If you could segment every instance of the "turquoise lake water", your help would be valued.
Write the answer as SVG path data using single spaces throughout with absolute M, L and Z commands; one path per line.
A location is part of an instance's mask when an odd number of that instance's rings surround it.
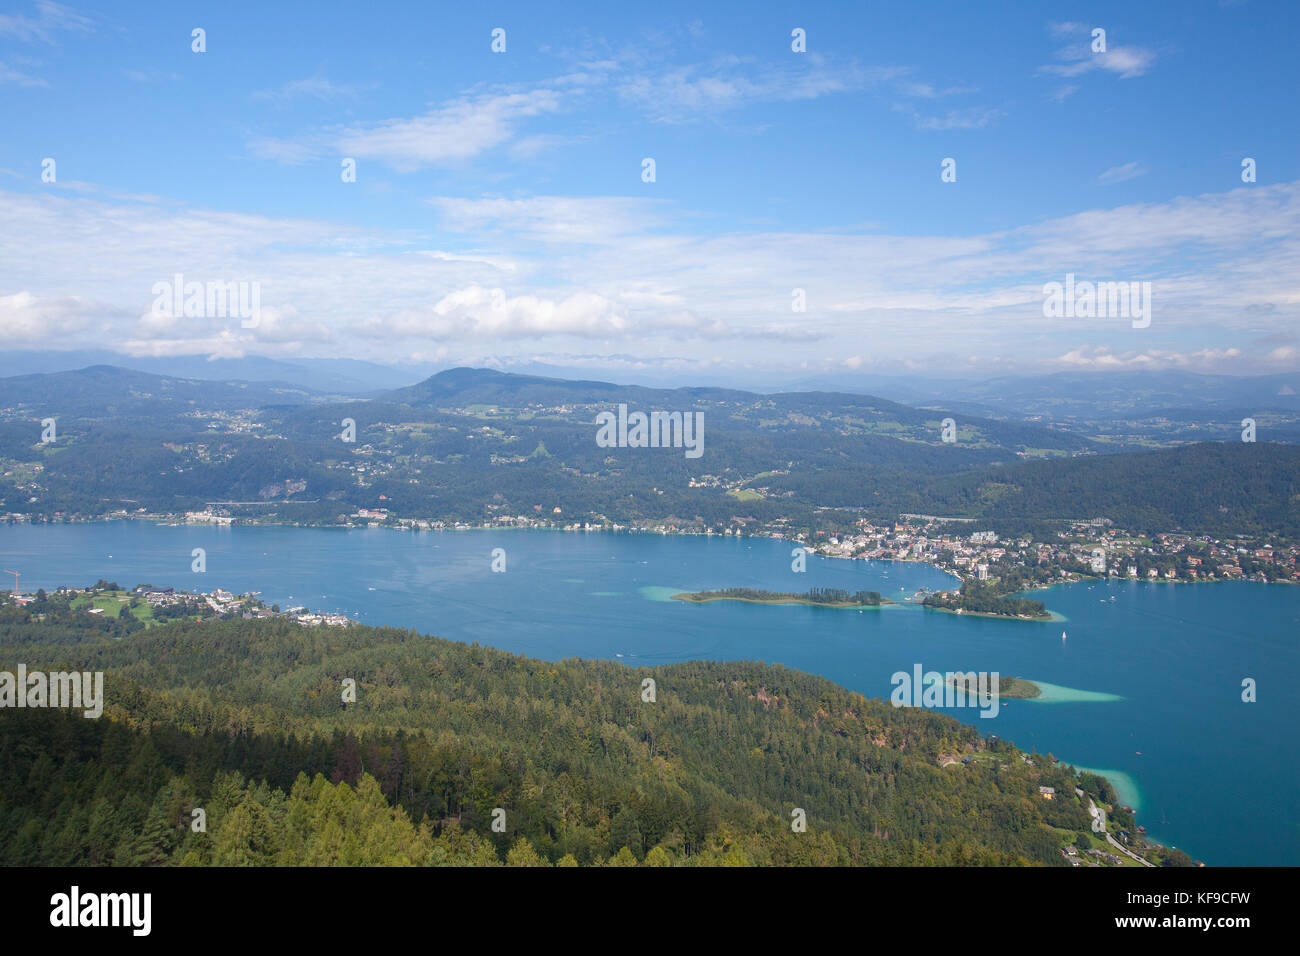
M 128 587 L 144 582 L 198 590 L 259 591 L 266 602 L 343 612 L 367 624 L 399 626 L 548 659 L 575 657 L 617 659 L 634 666 L 696 659 L 761 660 L 815 673 L 872 697 L 888 697 L 896 670 L 989 670 L 1051 684 L 1041 701 L 1010 701 L 990 720 L 973 708 L 947 711 L 981 730 L 1075 764 L 1110 772 L 1152 836 L 1212 865 L 1300 865 L 1300 771 L 1295 731 L 1300 724 L 1300 588 L 1239 582 L 1187 585 L 1139 582 L 1080 583 L 1037 593 L 1064 622 L 1018 622 L 944 614 L 912 605 L 860 611 L 722 602 L 694 605 L 668 599 L 676 592 L 738 586 L 801 592 L 813 586 L 876 590 L 893 600 L 952 584 L 947 574 L 923 564 L 808 558 L 806 574 L 791 572 L 791 543 L 764 539 L 527 531 L 409 532 L 375 529 L 165 527 L 139 522 L 0 526 L 0 567 L 20 570 L 22 590 L 89 584 L 102 577 Z M 1248 676 L 1258 683 L 1257 703 L 1241 702 L 1241 683 Z M 207 573 L 190 572 L 192 548 L 207 551 Z M 491 573 L 492 548 L 506 549 L 506 573 Z

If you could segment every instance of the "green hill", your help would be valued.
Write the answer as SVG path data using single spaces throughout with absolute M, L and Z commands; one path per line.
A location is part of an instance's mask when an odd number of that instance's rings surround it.
M 1293 536 L 1300 533 L 1300 446 L 1271 443 L 1214 442 L 1154 451 L 1025 463 L 970 474 L 932 479 L 917 491 L 914 501 L 944 509 L 947 514 L 969 514 L 1024 523 L 1050 519 L 1108 517 L 1121 527 L 1136 530 L 1224 534 L 1261 532 Z
M 601 661 L 545 662 L 390 628 L 307 629 L 276 618 L 81 633 L 34 619 L 32 609 L 0 610 L 0 668 L 103 670 L 107 702 L 100 720 L 54 710 L 0 709 L 0 861 L 10 865 L 428 863 L 866 864 L 1058 864 L 1061 832 L 1085 830 L 1089 821 L 1079 801 L 1040 799 L 1040 784 L 1071 794 L 1074 781 L 1067 769 L 1041 757 L 1030 767 L 1007 742 L 981 737 L 974 728 L 928 711 L 894 708 L 808 675 L 755 662 L 695 662 L 641 670 Z M 356 680 L 357 703 L 342 703 L 343 679 Z M 942 754 L 973 754 L 968 764 L 940 766 Z M 795 808 L 806 812 L 807 832 L 791 831 Z M 196 807 L 206 811 L 206 833 L 190 828 Z M 642 702 L 644 678 L 656 681 L 655 702 Z M 505 809 L 505 833 L 492 831 L 494 809 Z

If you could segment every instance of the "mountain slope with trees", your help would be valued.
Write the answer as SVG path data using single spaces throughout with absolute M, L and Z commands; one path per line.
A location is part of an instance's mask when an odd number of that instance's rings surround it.
M 0 668 L 103 670 L 107 702 L 101 720 L 49 709 L 0 709 L 0 861 L 10 864 L 606 864 L 1059 864 L 1062 833 L 1088 827 L 1081 802 L 1041 800 L 1039 785 L 1072 794 L 1076 777 L 1045 757 L 1026 764 L 1013 747 L 943 715 L 872 701 L 814 676 L 754 662 L 693 662 L 641 670 L 601 661 L 546 662 L 389 628 L 308 629 L 280 619 L 171 624 L 125 634 L 69 630 L 37 619 L 31 609 L 6 608 L 0 619 Z M 941 767 L 941 754 L 977 754 L 969 764 Z M 356 703 L 342 702 L 343 679 L 356 680 Z M 807 813 L 806 833 L 790 827 L 796 807 Z M 642 701 L 643 679 L 657 683 L 654 702 Z M 495 809 L 505 810 L 505 833 L 491 829 Z M 206 815 L 206 833 L 192 829 L 195 809 Z

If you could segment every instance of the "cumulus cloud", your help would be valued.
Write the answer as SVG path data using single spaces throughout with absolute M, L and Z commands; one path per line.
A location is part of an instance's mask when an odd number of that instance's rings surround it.
M 1172 369 L 1209 371 L 1224 369 L 1243 357 L 1243 351 L 1237 348 L 1208 348 L 1191 351 L 1163 350 L 1155 349 L 1117 351 L 1109 347 L 1078 347 L 1055 358 L 1054 364 L 1067 368 L 1117 371 L 1139 369 L 1161 370 Z
M 105 331 L 108 325 L 107 320 L 118 311 L 101 303 L 74 296 L 42 298 L 25 291 L 9 295 L 0 295 L 0 338 L 8 346 L 20 344 L 52 349 L 85 347 L 83 343 L 71 341 L 67 337 Z
M 393 339 L 424 355 L 450 341 L 504 356 L 544 338 L 561 350 L 577 340 L 621 340 L 631 352 L 748 361 L 775 354 L 790 367 L 829 354 L 856 355 L 871 341 L 880 362 L 936 355 L 1017 356 L 1096 364 L 1175 360 L 1156 351 L 1192 355 L 1185 343 L 1214 341 L 1223 354 L 1208 352 L 1195 361 L 1247 365 L 1294 341 L 1262 339 L 1300 324 L 1300 182 L 1083 211 L 1010 230 L 958 236 L 892 235 L 877 231 L 700 233 L 694 213 L 670 202 L 624 197 L 434 198 L 443 231 L 439 238 L 307 220 L 242 215 L 165 204 L 127 204 L 87 195 L 0 192 L 0 251 L 9 313 L 30 315 L 33 303 L 12 296 L 58 290 L 72 302 L 110 303 L 99 328 L 80 338 L 111 347 L 120 340 L 153 353 L 237 349 L 384 358 Z M 152 285 L 179 272 L 196 281 L 260 280 L 264 318 L 260 328 L 245 330 L 236 322 L 179 324 L 140 317 L 150 308 Z M 1042 286 L 1069 273 L 1087 281 L 1153 281 L 1154 310 L 1151 328 L 1136 330 L 1123 323 L 1046 320 Z M 792 311 L 792 288 L 805 290 L 807 312 Z M 30 320 L 9 317 L 15 335 L 30 336 Z M 91 310 L 64 305 L 68 323 Z M 1104 343 L 1113 353 L 1072 352 Z
M 526 338 L 561 334 L 585 337 L 603 337 L 622 334 L 628 325 L 622 309 L 602 296 L 582 291 L 559 300 L 532 295 L 508 296 L 502 288 L 490 289 L 475 285 L 445 294 L 429 309 L 402 309 L 367 323 L 367 329 L 396 337 L 451 339 L 489 338 Z

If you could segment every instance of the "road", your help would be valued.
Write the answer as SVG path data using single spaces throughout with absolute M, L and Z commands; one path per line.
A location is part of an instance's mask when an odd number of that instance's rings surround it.
M 1101 830 L 1097 831 L 1094 826 L 1094 832 L 1103 832 L 1109 844 L 1122 853 L 1140 864 L 1149 867 L 1155 867 L 1152 863 L 1136 855 L 1117 841 L 1105 828 L 1106 821 L 1105 812 L 1096 806 L 1093 800 L 1089 797 L 1089 814 L 1096 820 L 1100 818 Z

